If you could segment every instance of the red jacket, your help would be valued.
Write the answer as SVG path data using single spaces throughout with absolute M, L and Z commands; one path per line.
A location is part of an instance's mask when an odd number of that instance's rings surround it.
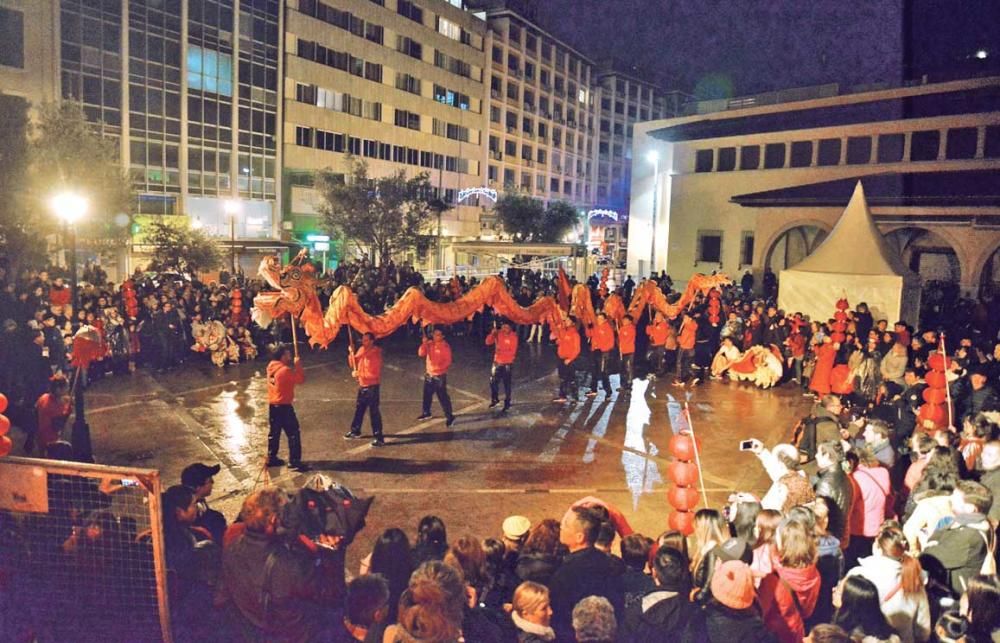
M 37 423 L 37 434 L 39 443 L 43 450 L 50 444 L 61 439 L 61 432 L 66 420 L 70 413 L 70 405 L 67 398 L 61 400 L 56 398 L 50 393 L 45 393 L 36 401 Z
M 680 349 L 694 349 L 696 341 L 696 336 L 698 325 L 696 321 L 690 320 L 682 323 L 678 337 L 678 345 Z
M 291 404 L 294 400 L 294 387 L 306 381 L 304 371 L 300 363 L 290 367 L 277 360 L 272 360 L 266 369 L 268 390 L 268 403 L 274 405 L 284 405 Z
M 669 325 L 664 321 L 659 322 L 655 322 L 646 327 L 646 332 L 650 339 L 651 346 L 663 346 L 667 339 L 669 332 Z
M 50 287 L 48 295 L 50 304 L 54 305 L 65 306 L 70 303 L 71 289 L 65 286 L 61 288 L 54 286 Z
M 502 332 L 494 330 L 487 336 L 485 341 L 486 345 L 495 345 L 496 347 L 494 358 L 494 363 L 501 365 L 507 365 L 512 364 L 516 355 L 518 344 L 518 336 L 514 331 Z
M 775 571 L 761 580 L 758 594 L 765 626 L 782 643 L 800 643 L 804 638 L 805 632 L 804 621 L 813 613 L 818 599 L 821 582 L 820 576 L 814 564 L 804 568 L 786 568 L 775 562 Z M 795 593 L 794 599 L 789 590 Z
M 615 337 L 614 330 L 609 322 L 595 324 L 588 332 L 592 351 L 610 352 L 614 347 Z
M 622 324 L 619 328 L 618 335 L 620 351 L 622 355 L 627 355 L 635 353 L 636 327 L 632 324 Z
M 383 363 L 381 349 L 377 346 L 373 345 L 369 347 L 361 346 L 353 355 L 349 354 L 349 364 L 356 372 L 358 381 L 360 386 L 365 387 L 372 386 L 380 384 L 380 378 Z
M 574 325 L 568 328 L 556 328 L 553 334 L 557 342 L 557 356 L 565 363 L 570 363 L 578 357 L 581 349 L 581 341 L 579 333 Z
M 424 340 L 418 350 L 418 355 L 426 358 L 426 373 L 431 376 L 438 376 L 446 374 L 452 362 L 452 353 L 449 344 L 444 340 L 438 342 L 430 340 Z

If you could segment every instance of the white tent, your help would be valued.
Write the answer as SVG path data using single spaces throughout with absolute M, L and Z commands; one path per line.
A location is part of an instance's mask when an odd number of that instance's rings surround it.
M 845 296 L 853 307 L 862 302 L 867 303 L 874 319 L 887 319 L 890 325 L 900 319 L 916 325 L 919 312 L 920 278 L 904 266 L 898 254 L 889 248 L 874 222 L 860 180 L 847 206 L 831 233 L 815 251 L 796 265 L 780 272 L 778 306 L 788 314 L 801 311 L 813 320 L 824 321 L 832 316 L 837 299 Z

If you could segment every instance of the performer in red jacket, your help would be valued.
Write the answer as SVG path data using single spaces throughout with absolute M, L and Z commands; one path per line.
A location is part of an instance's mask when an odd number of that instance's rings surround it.
M 586 396 L 593 397 L 597 395 L 599 381 L 604 389 L 607 397 L 612 394 L 608 372 L 609 368 L 610 354 L 614 347 L 615 341 L 614 329 L 608 321 L 605 313 L 599 311 L 596 318 L 596 323 L 587 331 L 590 341 L 593 363 L 591 388 Z
M 422 407 L 422 414 L 416 419 L 423 420 L 432 417 L 430 410 L 433 397 L 436 393 L 446 418 L 446 426 L 450 426 L 455 419 L 452 409 L 452 404 L 447 389 L 447 372 L 452 362 L 452 353 L 442 331 L 434 329 L 431 338 L 424 338 L 418 350 L 418 355 L 425 358 L 425 370 Z
M 295 386 L 305 381 L 305 375 L 299 358 L 294 358 L 292 348 L 286 345 L 279 345 L 274 351 L 270 362 L 266 370 L 268 391 L 269 413 L 268 455 L 267 466 L 281 466 L 286 462 L 278 457 L 281 432 L 284 431 L 287 437 L 291 467 L 300 471 L 308 470 L 308 466 L 301 461 L 302 450 L 299 424 L 293 406 Z
M 581 339 L 573 318 L 566 317 L 562 322 L 561 327 L 555 327 L 551 337 L 557 342 L 558 370 L 560 384 L 558 397 L 553 401 L 559 403 L 577 399 L 576 371 L 573 364 L 579 355 L 581 348 Z
M 501 325 L 499 331 L 495 327 L 486 338 L 485 343 L 489 346 L 495 346 L 495 351 L 490 381 L 491 399 L 490 409 L 496 407 L 499 403 L 499 383 L 503 382 L 505 393 L 503 410 L 506 411 L 511 405 L 512 380 L 511 367 L 516 355 L 518 344 L 518 339 L 509 322 L 504 321 Z
M 636 333 L 636 328 L 633 320 L 631 316 L 625 315 L 622 319 L 621 323 L 618 329 L 618 338 L 621 360 L 620 387 L 626 391 L 631 390 L 634 373 L 634 360 Z
M 381 350 L 375 343 L 375 336 L 369 332 L 362 336 L 361 347 L 355 351 L 353 346 L 349 346 L 348 361 L 353 370 L 352 375 L 358 380 L 359 386 L 355 411 L 350 430 L 344 435 L 345 439 L 360 439 L 365 412 L 368 410 L 374 439 L 370 444 L 375 447 L 385 446 L 380 408 L 380 380 L 383 361 Z

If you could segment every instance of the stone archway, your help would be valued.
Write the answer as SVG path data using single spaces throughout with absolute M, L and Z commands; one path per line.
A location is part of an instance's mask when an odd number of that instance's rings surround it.
M 962 279 L 962 267 L 960 259 L 952 243 L 943 236 L 931 230 L 914 226 L 905 226 L 891 230 L 884 235 L 889 247 L 897 252 L 906 266 L 915 273 L 919 274 L 924 282 L 940 282 L 958 285 Z
M 979 291 L 980 295 L 992 295 L 994 298 L 1000 296 L 1000 244 L 987 257 L 982 268 L 979 281 Z
M 792 267 L 804 259 L 819 247 L 829 234 L 827 229 L 811 223 L 804 223 L 789 227 L 776 236 L 774 240 L 766 250 L 763 267 L 770 267 L 775 274 L 779 274 L 781 270 Z

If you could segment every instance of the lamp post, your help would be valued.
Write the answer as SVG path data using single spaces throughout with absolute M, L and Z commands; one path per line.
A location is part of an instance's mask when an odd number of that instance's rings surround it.
M 230 221 L 231 245 L 231 268 L 232 276 L 235 277 L 237 272 L 235 241 L 235 224 L 236 218 L 241 210 L 241 203 L 236 199 L 227 199 L 224 203 L 224 210 Z
M 71 303 L 74 313 L 78 310 L 78 290 L 76 264 L 76 233 L 75 224 L 86 215 L 90 204 L 84 196 L 70 192 L 62 192 L 53 197 L 50 202 L 50 207 L 56 217 L 63 221 L 69 255 L 68 264 L 70 275 Z M 86 422 L 83 388 L 80 382 L 75 381 L 73 386 L 74 396 L 74 420 L 71 438 L 74 451 L 83 461 L 93 461 L 89 426 Z M 77 380 L 84 374 L 81 369 L 77 375 Z
M 656 229 L 658 213 L 657 209 L 658 187 L 658 171 L 659 153 L 655 150 L 650 150 L 647 154 L 647 160 L 653 164 L 654 172 L 653 181 L 653 193 L 651 223 L 651 240 L 650 263 L 650 270 L 651 274 L 655 274 L 656 270 L 655 266 L 656 254 Z

